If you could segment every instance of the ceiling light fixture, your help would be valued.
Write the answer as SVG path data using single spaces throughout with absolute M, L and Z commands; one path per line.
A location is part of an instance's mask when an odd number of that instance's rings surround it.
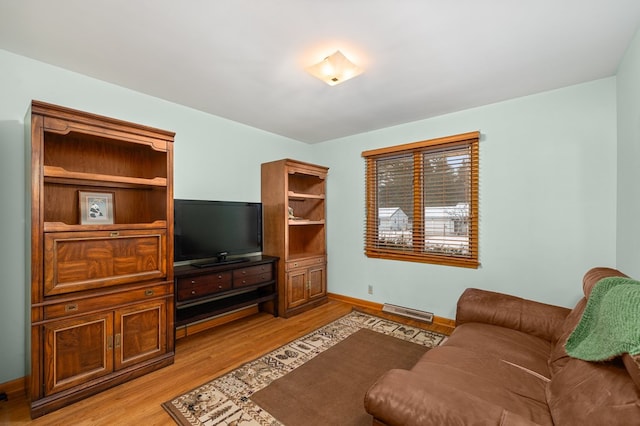
M 328 84 L 334 86 L 358 75 L 364 71 L 351 62 L 338 50 L 336 52 L 326 57 L 319 63 L 307 68 L 307 72 Z

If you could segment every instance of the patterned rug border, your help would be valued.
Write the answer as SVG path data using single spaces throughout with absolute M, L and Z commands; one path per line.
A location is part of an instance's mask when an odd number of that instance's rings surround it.
M 179 425 L 201 426 L 256 425 L 266 426 L 281 425 L 281 423 L 251 400 L 251 395 L 343 340 L 360 329 L 365 328 L 431 348 L 439 345 L 447 339 L 445 335 L 362 312 L 354 309 L 352 312 L 274 350 L 242 365 L 235 369 L 166 402 L 161 405 Z

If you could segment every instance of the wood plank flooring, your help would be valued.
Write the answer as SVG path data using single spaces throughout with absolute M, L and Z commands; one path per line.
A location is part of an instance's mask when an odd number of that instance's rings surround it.
M 159 404 L 198 386 L 346 314 L 352 310 L 353 306 L 342 301 L 330 300 L 327 304 L 288 319 L 274 317 L 264 312 L 245 318 L 176 341 L 176 355 L 174 364 L 61 409 L 34 420 L 30 420 L 28 404 L 25 398 L 12 398 L 7 402 L 0 402 L 0 424 L 23 425 L 137 425 L 175 425 L 173 421 Z M 447 334 L 451 331 L 446 327 L 431 326 L 423 323 L 391 315 L 372 309 L 358 307 L 358 309 L 377 315 L 387 317 L 397 321 Z

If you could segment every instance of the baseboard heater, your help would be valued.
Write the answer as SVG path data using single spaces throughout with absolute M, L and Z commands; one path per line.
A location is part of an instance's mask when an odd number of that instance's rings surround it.
M 399 315 L 426 322 L 430 324 L 433 322 L 433 313 L 428 312 L 410 308 L 403 307 L 391 304 L 385 303 L 383 306 L 382 311 L 385 312 Z

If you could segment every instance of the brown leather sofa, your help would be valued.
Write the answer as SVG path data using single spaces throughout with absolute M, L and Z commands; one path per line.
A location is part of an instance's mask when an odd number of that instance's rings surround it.
M 595 267 L 584 276 L 583 287 L 585 297 L 571 310 L 503 294 L 468 288 L 460 298 L 457 306 L 455 330 L 444 344 L 427 352 L 410 371 L 397 369 L 388 371 L 370 388 L 365 397 L 365 408 L 374 418 L 373 425 L 640 425 L 640 356 L 624 355 L 607 362 L 587 362 L 568 356 L 563 345 L 580 320 L 592 289 L 601 278 L 624 275 L 619 270 Z

